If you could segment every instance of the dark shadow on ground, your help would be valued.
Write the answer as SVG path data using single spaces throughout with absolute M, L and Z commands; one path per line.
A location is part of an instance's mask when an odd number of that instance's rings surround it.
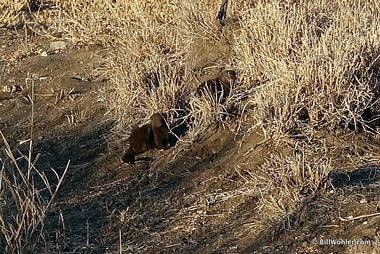
M 380 168 L 376 167 L 371 167 L 369 168 L 360 168 L 352 172 L 347 173 L 343 173 L 337 174 L 332 176 L 332 185 L 335 187 L 339 188 L 347 186 L 364 186 L 380 182 Z
M 54 134 L 46 137 L 39 141 L 34 142 L 34 148 L 33 153 L 35 157 L 39 153 L 39 158 L 36 163 L 36 168 L 46 176 L 54 190 L 58 180 L 52 169 L 61 177 L 69 161 L 70 161 L 66 175 L 55 199 L 55 203 L 50 211 L 47 215 L 47 221 L 45 224 L 47 242 L 54 242 L 56 246 L 41 246 L 41 250 L 45 251 L 45 253 L 64 253 L 68 252 L 89 253 L 106 253 L 106 250 L 94 245 L 92 237 L 98 234 L 99 229 L 103 227 L 107 224 L 107 217 L 110 213 L 105 207 L 96 202 L 98 197 L 90 194 L 91 188 L 88 186 L 95 185 L 91 181 L 96 169 L 94 164 L 102 158 L 108 151 L 107 141 L 105 137 L 110 130 L 112 123 L 108 122 L 95 126 L 95 120 L 91 128 L 85 128 L 84 126 L 78 125 L 59 135 Z M 85 192 L 88 193 L 88 197 L 84 197 L 76 198 L 76 194 Z M 39 178 L 35 183 L 43 185 Z

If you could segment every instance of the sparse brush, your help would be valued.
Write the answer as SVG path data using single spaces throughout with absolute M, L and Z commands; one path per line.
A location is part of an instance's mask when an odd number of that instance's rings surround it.
M 2 139 L 3 149 L 0 154 L 0 198 L 1 202 L 0 209 L 0 252 L 13 253 L 26 253 L 34 251 L 46 241 L 45 228 L 45 222 L 46 216 L 61 185 L 69 166 L 69 161 L 61 176 L 51 167 L 49 172 L 41 171 L 36 166 L 40 154 L 34 157 L 33 150 L 34 108 L 34 83 L 32 83 L 32 91 L 29 97 L 31 104 L 30 138 L 26 141 L 29 145 L 27 154 L 23 154 L 18 149 L 16 154 L 9 144 L 1 131 L 0 134 Z M 55 175 L 56 179 L 52 179 L 51 175 Z
M 2 133 L 0 132 L 5 147 L 0 158 L 1 167 L 0 176 L 0 197 L 1 203 L 0 212 L 1 252 L 12 253 L 22 253 L 35 250 L 36 246 L 40 246 L 46 239 L 44 230 L 46 215 L 50 208 L 69 166 L 69 162 L 61 176 L 53 169 L 50 169 L 56 177 L 55 181 L 48 178 L 47 173 L 39 170 L 35 167 L 38 157 L 32 161 L 30 161 L 31 156 L 20 154 L 20 156 L 15 155 Z
M 339 5 L 331 5 L 323 1 L 318 5 L 311 4 L 295 5 L 288 9 L 280 9 L 274 0 L 271 4 L 258 4 L 255 9 L 248 10 L 242 18 L 242 28 L 235 38 L 234 48 L 238 59 L 237 66 L 238 72 L 242 74 L 243 83 L 250 84 L 260 84 L 249 100 L 255 107 L 255 119 L 260 120 L 264 119 L 272 125 L 281 127 L 286 130 L 298 125 L 300 111 L 307 113 L 308 122 L 316 128 L 326 128 L 333 129 L 341 125 L 348 125 L 353 122 L 357 130 L 358 124 L 365 126 L 362 116 L 363 111 L 376 101 L 374 94 L 375 81 L 374 76 L 378 75 L 376 63 L 378 40 L 373 39 L 378 37 L 378 32 L 374 30 L 377 26 L 375 20 L 362 13 L 353 13 Z M 366 12 L 378 16 L 379 9 L 374 8 L 369 2 L 362 4 Z M 348 4 L 351 9 L 357 6 Z

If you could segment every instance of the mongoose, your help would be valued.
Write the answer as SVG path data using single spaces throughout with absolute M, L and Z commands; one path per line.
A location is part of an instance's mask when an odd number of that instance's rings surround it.
M 134 164 L 136 155 L 146 152 L 149 150 L 154 149 L 156 146 L 154 140 L 153 132 L 152 128 L 150 124 L 147 124 L 140 127 L 133 129 L 129 138 L 129 148 L 122 158 L 122 161 L 126 163 Z
M 218 76 L 217 78 L 209 80 L 206 81 L 201 84 L 196 91 L 197 96 L 207 95 L 209 96 L 217 102 L 224 102 L 225 98 L 229 96 L 231 89 L 231 88 L 234 84 L 236 80 L 236 72 L 232 70 L 225 70 L 227 71 L 222 71 Z
M 156 113 L 151 116 L 151 124 L 153 132 L 154 140 L 154 142 L 157 148 L 162 149 L 167 149 L 168 147 L 168 143 L 169 129 L 163 117 L 160 113 Z
M 129 148 L 122 158 L 122 162 L 133 164 L 135 163 L 135 156 L 156 148 L 163 149 L 168 149 L 168 141 L 169 129 L 164 119 L 160 113 L 156 113 L 151 116 L 151 121 L 150 123 L 137 128 L 133 129 L 129 138 Z

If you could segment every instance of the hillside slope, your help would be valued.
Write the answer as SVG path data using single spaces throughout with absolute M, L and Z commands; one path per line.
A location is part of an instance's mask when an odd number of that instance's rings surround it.
M 154 48 L 159 37 L 145 37 L 139 46 L 128 42 L 125 36 L 113 38 L 121 44 L 113 45 L 75 41 L 78 30 L 66 30 L 72 41 L 54 35 L 44 36 L 26 28 L 0 28 L 0 130 L 4 137 L 0 156 L 2 182 L 0 220 L 4 236 L 0 241 L 1 251 L 10 251 L 8 243 L 12 242 L 19 253 L 315 253 L 378 253 L 380 248 L 380 171 L 379 164 L 380 142 L 376 127 L 378 60 L 377 49 L 353 49 L 355 57 L 348 63 L 327 52 L 327 36 L 335 37 L 334 19 L 323 19 L 325 14 L 315 6 L 286 4 L 274 2 L 254 5 L 239 17 L 237 7 L 232 7 L 233 18 L 227 19 L 223 27 L 207 22 L 207 17 L 195 13 L 186 23 L 196 36 L 181 49 L 187 38 L 177 38 L 176 46 L 170 45 L 172 37 L 162 39 L 158 48 Z M 146 123 L 151 113 L 157 111 L 169 114 L 168 124 L 179 139 L 167 150 L 155 150 L 139 155 L 136 165 L 122 163 L 121 158 L 128 146 L 127 138 L 132 128 Z M 31 200 L 47 208 L 41 227 L 29 238 L 9 242 L 5 232 L 11 232 L 18 209 L 14 193 L 23 193 L 25 185 L 40 190 Z M 310 18 L 309 28 L 317 22 L 315 34 L 301 35 L 293 52 L 285 52 L 284 39 L 272 46 L 262 34 L 282 34 L 282 29 L 270 29 L 279 19 L 271 12 L 266 22 L 256 24 L 249 17 L 261 18 L 262 12 L 270 12 L 270 7 L 293 26 L 293 14 L 315 13 Z M 191 96 L 201 82 L 214 78 L 222 68 L 235 69 L 238 74 L 238 83 L 225 103 L 212 103 Z M 136 15 L 144 10 L 136 9 L 133 18 L 158 22 L 163 32 L 178 33 L 178 25 L 171 27 L 173 20 L 165 16 Z M 58 9 L 66 10 L 66 4 L 56 0 L 55 6 L 46 5 L 34 15 L 52 14 Z M 46 175 L 51 189 L 61 186 L 52 202 L 48 203 L 49 194 L 41 175 Z M 358 240 L 357 244 L 323 244 L 323 239 L 340 240 Z M 103 10 L 120 11 L 116 2 L 104 1 L 109 6 Z M 52 41 L 64 42 L 66 49 L 53 49 Z M 304 56 L 309 49 L 322 55 L 314 58 Z M 331 10 L 324 5 L 337 20 L 341 9 Z M 25 184 L 22 172 L 31 177 L 31 185 Z M 130 41 L 142 38 L 128 30 Z M 194 20 L 200 20 L 211 27 L 194 25 Z M 112 29 L 97 33 L 112 37 Z M 52 169 L 64 177 L 61 185 Z M 261 52 L 241 50 L 248 45 Z M 150 32 L 156 28 L 152 24 L 143 28 Z M 148 57 L 150 49 L 160 51 Z M 250 30 L 253 25 L 266 29 Z M 77 24 L 70 19 L 66 25 Z M 314 66 L 310 73 L 304 69 Z M 182 6 L 182 14 L 189 10 Z M 325 74 L 336 73 L 332 78 Z M 87 8 L 78 3 L 77 8 Z M 135 29 L 137 33 L 146 31 Z

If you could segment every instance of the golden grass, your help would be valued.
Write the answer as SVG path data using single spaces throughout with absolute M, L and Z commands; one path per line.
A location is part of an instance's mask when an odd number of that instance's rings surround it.
M 75 43 L 99 43 L 113 50 L 104 74 L 112 80 L 112 87 L 106 90 L 111 117 L 117 121 L 116 133 L 126 137 L 133 126 L 144 123 L 153 112 L 168 112 L 173 122 L 174 116 L 179 116 L 194 123 L 192 132 L 199 133 L 214 122 L 220 122 L 241 133 L 253 127 L 263 129 L 271 143 L 280 146 L 282 141 L 289 138 L 295 129 L 311 141 L 320 129 L 331 131 L 351 125 L 355 128 L 373 129 L 377 126 L 368 126 L 363 114 L 367 108 L 378 114 L 379 109 L 377 80 L 380 74 L 379 50 L 380 36 L 379 21 L 380 5 L 377 1 L 326 0 L 272 1 L 256 1 L 252 4 L 245 1 L 231 1 L 228 15 L 239 19 L 239 28 L 222 34 L 214 21 L 219 5 L 219 1 L 159 1 L 63 0 L 55 0 L 52 7 L 41 12 L 35 12 L 28 16 L 21 11 L 26 1 L 13 1 L 0 4 L 0 24 L 11 27 L 23 22 L 40 33 L 49 36 L 58 31 L 63 33 L 63 38 Z M 282 157 L 275 155 L 260 169 L 267 172 L 266 182 L 278 190 L 261 197 L 262 210 L 266 220 L 277 218 L 283 219 L 292 212 L 307 193 L 315 192 L 321 187 L 332 168 L 327 148 L 317 142 L 310 142 L 308 148 L 299 142 L 297 148 L 301 153 Z M 214 71 L 221 67 L 237 70 L 241 87 L 237 87 L 224 105 L 196 98 L 192 95 L 199 84 L 196 75 L 208 70 Z M 213 51 L 216 46 L 232 51 L 228 54 Z M 213 54 L 210 62 L 205 61 Z
M 33 158 L 31 149 L 28 154 L 22 154 L 20 151 L 14 152 L 1 132 L 0 133 L 5 147 L 0 159 L 1 166 L 0 171 L 0 230 L 1 238 L 0 251 L 6 253 L 23 253 L 33 251 L 38 243 L 39 244 L 46 239 L 44 228 L 46 216 L 61 185 L 69 166 L 69 161 L 61 177 L 54 169 L 50 169 L 57 179 L 52 179 L 47 176 L 47 172 L 40 171 L 35 166 L 39 156 Z M 32 148 L 32 140 L 29 140 L 30 145 Z
M 362 4 L 363 13 L 354 12 L 359 6 L 343 3 L 332 5 L 324 0 L 316 5 L 302 5 L 285 11 L 281 11 L 273 6 L 259 6 L 255 9 L 248 12 L 247 22 L 243 22 L 244 28 L 236 39 L 241 42 L 235 46 L 236 52 L 241 55 L 238 62 L 239 73 L 243 73 L 244 83 L 251 83 L 257 79 L 265 81 L 264 85 L 257 88 L 257 93 L 249 100 L 255 107 L 259 119 L 268 119 L 272 125 L 281 125 L 285 128 L 290 128 L 297 124 L 297 111 L 304 108 L 308 111 L 311 124 L 318 128 L 326 127 L 333 129 L 342 122 L 346 124 L 352 120 L 361 121 L 360 113 L 372 103 L 374 88 L 376 82 L 372 77 L 371 63 L 377 58 L 376 51 L 379 34 L 375 20 L 378 12 L 370 2 Z

